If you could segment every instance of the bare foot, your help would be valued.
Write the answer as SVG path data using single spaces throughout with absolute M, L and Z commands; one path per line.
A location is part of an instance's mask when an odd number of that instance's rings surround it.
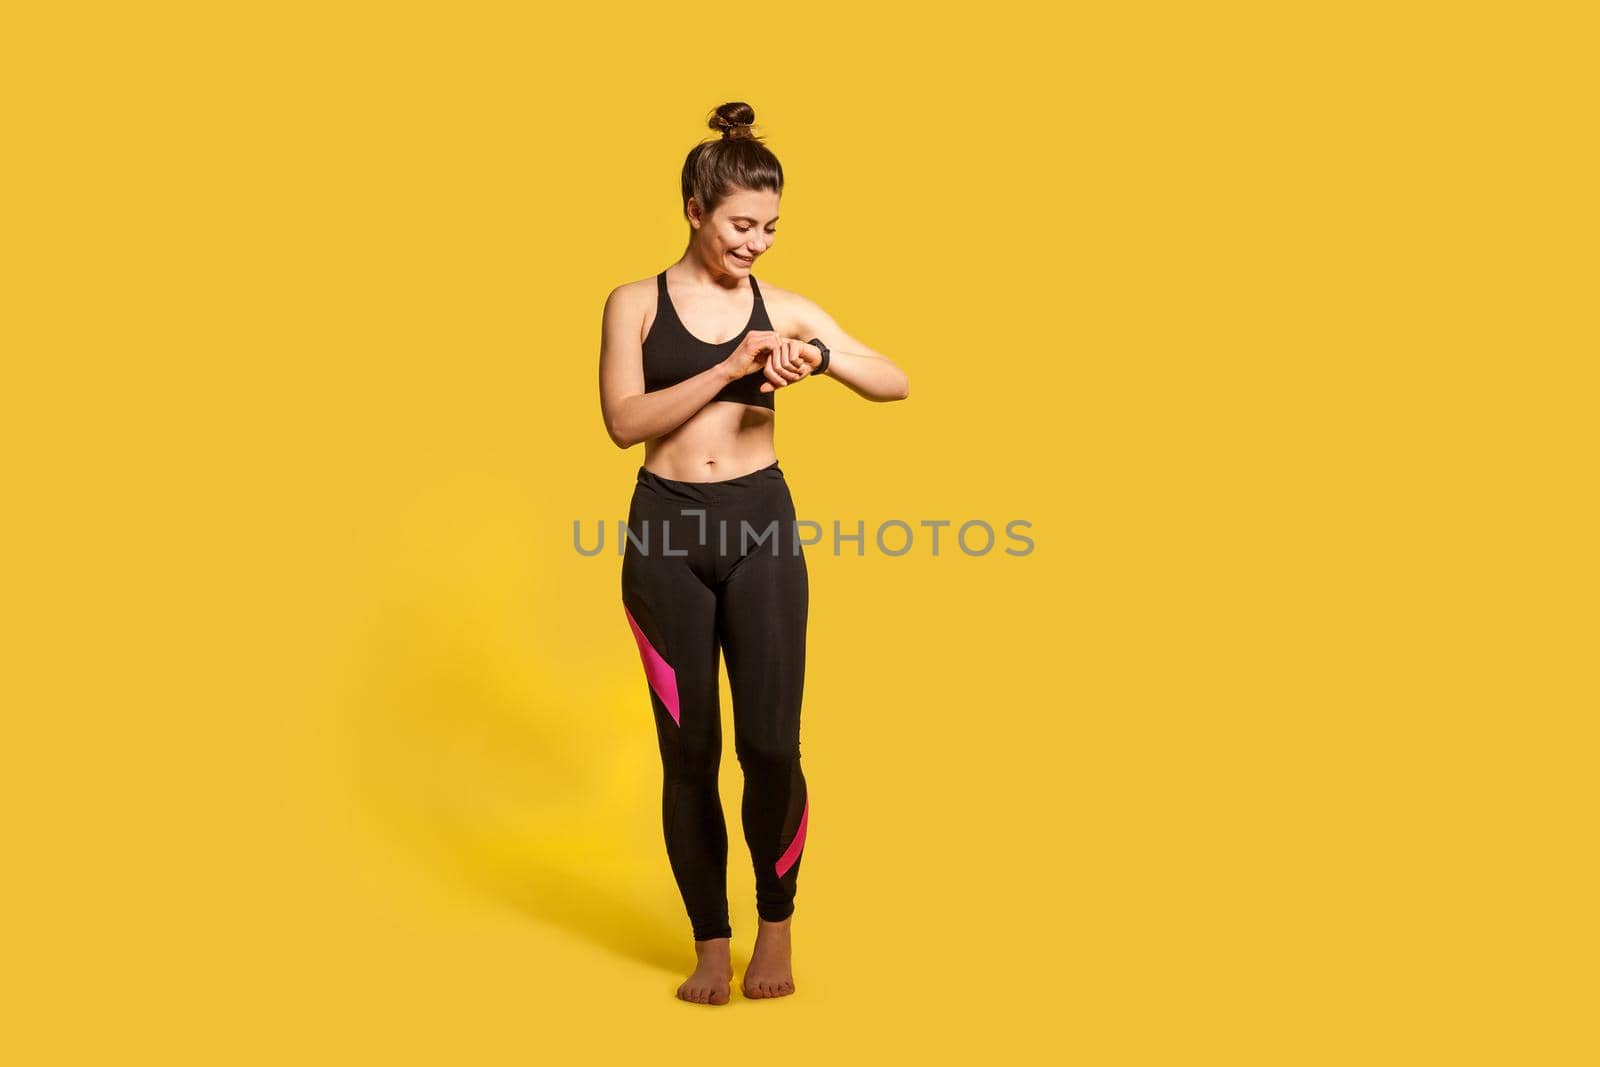
M 687 1001 L 705 1004 L 727 1004 L 732 972 L 729 937 L 694 942 L 698 961 L 696 969 L 677 989 L 677 996 Z
M 742 991 L 747 998 L 767 998 L 793 994 L 795 990 L 791 967 L 791 916 L 780 922 L 760 921 L 756 943 L 742 982 Z

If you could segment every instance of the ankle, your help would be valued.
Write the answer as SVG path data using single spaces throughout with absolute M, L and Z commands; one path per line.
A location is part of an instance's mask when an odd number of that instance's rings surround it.
M 763 943 L 782 942 L 786 943 L 791 940 L 791 926 L 789 921 L 774 922 L 763 920 L 759 923 L 757 934 L 757 941 Z

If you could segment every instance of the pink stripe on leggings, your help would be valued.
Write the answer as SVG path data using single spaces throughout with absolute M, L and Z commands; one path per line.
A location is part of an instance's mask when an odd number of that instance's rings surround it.
M 625 613 L 637 643 L 649 685 L 667 708 L 676 723 L 681 726 L 679 699 L 674 670 L 655 649 L 649 641 L 625 604 Z
M 809 793 L 803 807 L 802 816 L 795 837 L 783 854 L 776 862 L 775 866 L 776 874 L 781 878 L 794 864 L 798 859 L 802 851 L 805 840 L 809 808 Z

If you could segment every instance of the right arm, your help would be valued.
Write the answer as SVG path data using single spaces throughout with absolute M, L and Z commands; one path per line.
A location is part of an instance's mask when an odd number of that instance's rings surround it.
M 731 381 L 762 368 L 762 362 L 752 359 L 752 352 L 771 348 L 777 337 L 769 331 L 751 331 L 731 357 L 679 383 L 647 393 L 644 388 L 643 357 L 637 304 L 626 298 L 620 286 L 609 295 L 604 308 L 599 375 L 601 409 L 609 436 L 620 449 L 672 432 L 708 403 Z

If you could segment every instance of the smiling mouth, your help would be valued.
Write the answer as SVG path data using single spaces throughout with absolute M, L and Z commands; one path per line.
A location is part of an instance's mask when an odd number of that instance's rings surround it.
M 753 263 L 754 256 L 747 258 L 734 253 L 730 253 L 730 256 L 742 263 L 748 264 Z

